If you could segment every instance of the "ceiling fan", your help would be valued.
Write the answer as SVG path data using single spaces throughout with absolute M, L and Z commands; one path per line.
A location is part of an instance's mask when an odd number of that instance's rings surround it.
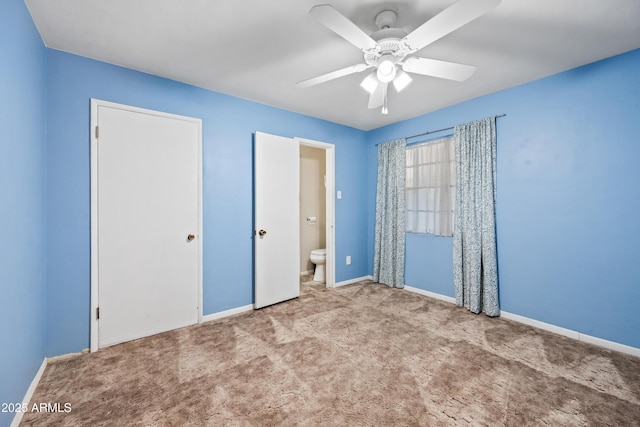
M 397 15 L 393 10 L 384 10 L 376 16 L 375 22 L 379 29 L 370 36 L 330 5 L 326 4 L 314 6 L 308 13 L 318 21 L 360 49 L 364 55 L 364 63 L 354 65 L 296 83 L 298 87 L 306 88 L 338 78 L 370 69 L 375 69 L 362 81 L 361 85 L 370 95 L 368 109 L 382 107 L 381 114 L 388 114 L 387 99 L 388 84 L 392 83 L 399 93 L 413 80 L 407 73 L 413 73 L 457 81 L 464 81 L 474 73 L 476 67 L 469 65 L 414 56 L 413 54 L 439 39 L 488 12 L 500 4 L 502 0 L 459 0 L 408 34 L 404 30 L 394 27 Z

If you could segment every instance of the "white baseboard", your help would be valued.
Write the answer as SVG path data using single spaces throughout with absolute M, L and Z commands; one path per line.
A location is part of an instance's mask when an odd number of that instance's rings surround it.
M 301 276 L 309 275 L 314 273 L 314 270 L 309 270 L 305 271 L 301 271 L 300 273 L 300 277 Z
M 547 323 L 501 310 L 500 317 L 506 319 L 511 320 L 541 329 L 574 339 L 579 340 L 580 333 L 579 332 L 564 328 L 551 324 Z
M 28 405 L 43 374 L 46 368 L 47 364 L 47 358 L 44 358 L 42 363 L 39 369 L 35 375 L 22 401 L 24 403 Z M 24 412 L 16 412 L 11 424 L 10 423 L 10 427 L 18 427 L 23 417 Z
M 81 351 L 82 352 L 69 353 L 51 357 L 47 358 L 47 363 L 55 361 L 68 359 L 74 357 L 89 353 L 90 349 L 86 348 Z
M 405 285 L 404 289 L 409 291 L 415 293 L 426 296 L 436 299 L 455 304 L 455 298 L 436 293 Z
M 596 337 L 584 334 L 579 332 L 543 322 L 533 319 L 503 311 L 501 311 L 500 317 L 552 332 L 561 335 L 583 342 L 595 345 L 623 353 L 629 354 L 640 358 L 640 348 L 630 346 Z
M 224 311 L 210 314 L 202 316 L 200 323 L 208 322 L 211 321 L 231 316 L 237 314 L 243 313 L 244 312 L 253 310 L 254 306 L 252 304 L 247 305 Z
M 640 358 L 640 348 L 633 347 L 615 342 L 606 340 L 596 337 L 584 334 L 580 334 L 580 341 L 603 347 L 623 353 L 629 354 Z
M 357 278 L 347 280 L 339 282 L 334 283 L 334 288 L 335 288 L 355 283 L 366 280 L 373 280 L 373 276 L 370 275 Z
M 580 341 L 638 357 L 640 357 L 640 348 L 634 347 L 588 335 L 572 330 L 564 328 L 551 324 L 501 310 L 500 318 L 511 320 L 564 336 Z M 455 304 L 455 298 L 443 295 L 408 286 L 403 287 L 408 291 Z

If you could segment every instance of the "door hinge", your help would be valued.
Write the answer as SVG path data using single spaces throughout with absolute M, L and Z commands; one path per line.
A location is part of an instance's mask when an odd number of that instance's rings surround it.
M 96 319 L 99 320 L 100 316 L 99 306 L 98 308 L 97 306 L 96 311 Z
M 95 129 L 95 138 L 98 139 L 99 137 L 99 126 L 96 126 Z

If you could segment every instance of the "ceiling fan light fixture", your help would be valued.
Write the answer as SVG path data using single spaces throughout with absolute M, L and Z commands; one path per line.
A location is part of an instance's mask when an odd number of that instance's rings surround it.
M 462 81 L 470 77 L 475 70 L 474 66 L 426 58 L 409 56 L 488 12 L 500 4 L 502 0 L 457 0 L 450 6 L 409 33 L 402 28 L 396 28 L 396 11 L 387 8 L 376 15 L 375 22 L 378 29 L 371 36 L 329 4 L 322 4 L 312 7 L 309 13 L 323 25 L 362 51 L 364 62 L 296 83 L 300 87 L 307 87 L 363 71 L 370 68 L 375 69 L 359 84 L 370 94 L 368 106 L 369 110 L 381 107 L 382 114 L 388 114 L 388 85 L 392 82 L 397 92 L 402 92 L 413 80 L 407 73 L 413 73 L 456 81 Z
M 384 83 L 389 83 L 395 78 L 397 71 L 395 63 L 395 58 L 391 55 L 383 55 L 380 59 L 378 63 L 377 76 L 380 81 Z
M 369 94 L 373 94 L 378 86 L 378 82 L 375 76 L 376 76 L 376 72 L 372 72 L 374 73 L 369 74 L 360 84 L 361 87 L 366 90 Z
M 401 70 L 398 70 L 395 79 L 393 80 L 393 84 L 395 88 L 398 93 L 402 91 L 404 89 L 412 82 L 412 78 L 405 72 Z

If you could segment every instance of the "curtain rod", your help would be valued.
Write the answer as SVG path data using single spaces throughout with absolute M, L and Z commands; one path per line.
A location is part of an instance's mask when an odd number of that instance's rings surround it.
M 414 138 L 431 134 L 454 129 L 454 125 L 450 127 L 444 128 L 432 131 L 430 131 L 406 137 L 403 139 L 410 139 Z M 502 117 L 506 116 L 506 114 L 503 114 L 494 116 L 496 118 Z
M 454 129 L 454 125 L 450 127 L 444 128 L 432 131 L 425 132 L 423 133 L 410 136 L 404 138 L 405 140 L 414 138 L 431 134 Z M 507 114 L 502 114 L 500 115 L 492 116 L 496 118 L 505 117 L 506 115 Z M 374 144 L 377 146 L 380 144 Z

